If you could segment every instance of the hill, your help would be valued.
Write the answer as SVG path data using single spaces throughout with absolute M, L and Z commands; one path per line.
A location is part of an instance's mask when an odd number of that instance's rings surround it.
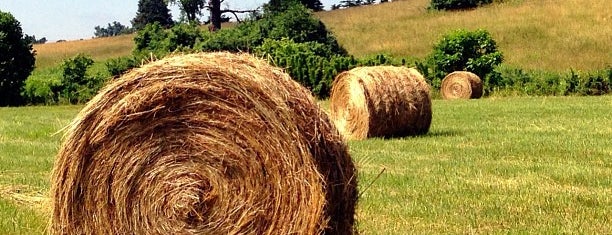
M 432 49 L 433 44 L 449 31 L 462 28 L 471 29 L 483 28 L 490 31 L 505 56 L 505 64 L 515 67 L 563 72 L 570 69 L 585 70 L 601 69 L 612 64 L 612 14 L 609 9 L 609 0 L 566 0 L 562 1 L 544 0 L 508 0 L 472 10 L 444 12 L 430 12 L 426 10 L 430 0 L 397 0 L 390 3 L 316 13 L 317 15 L 338 38 L 340 42 L 350 53 L 359 57 L 381 53 L 408 58 L 424 58 Z M 90 54 L 96 61 L 130 54 L 133 47 L 132 34 L 117 37 L 34 45 L 37 52 L 37 67 L 42 68 L 54 65 L 63 59 L 81 53 Z
M 96 61 L 123 56 L 131 54 L 134 47 L 133 39 L 134 35 L 123 35 L 113 37 L 97 38 L 85 40 L 58 42 L 43 44 L 35 44 L 34 49 L 36 52 L 36 68 L 44 68 L 53 66 L 65 59 L 81 53 L 91 56 Z
M 581 70 L 601 69 L 612 64 L 612 12 L 609 7 L 609 0 L 508 0 L 472 10 L 445 12 L 428 12 L 426 8 L 431 0 L 403 0 L 390 3 L 325 12 L 317 14 L 335 34 L 350 53 L 361 56 L 384 52 L 394 56 L 423 58 L 430 52 L 433 44 L 449 31 L 462 28 L 471 30 L 481 28 L 488 30 L 493 36 L 505 57 L 505 63 L 511 66 L 529 69 L 540 69 L 552 71 L 566 71 L 571 68 Z

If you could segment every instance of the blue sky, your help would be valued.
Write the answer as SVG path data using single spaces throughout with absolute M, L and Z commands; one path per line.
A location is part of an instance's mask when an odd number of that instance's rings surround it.
M 117 21 L 125 25 L 131 25 L 130 21 L 135 16 L 138 4 L 138 0 L 108 0 L 102 1 L 98 0 L 94 1 L 82 0 L 0 0 L 0 11 L 9 12 L 20 22 L 24 33 L 30 35 L 34 35 L 39 39 L 45 36 L 51 43 L 60 39 L 69 40 L 87 39 L 93 37 L 94 27 L 99 25 L 104 26 L 114 21 Z M 224 4 L 234 9 L 252 9 L 262 5 L 270 0 L 226 0 Z M 333 4 L 337 4 L 340 0 L 321 0 L 327 10 Z M 177 18 L 181 15 L 176 7 L 171 7 L 173 18 Z

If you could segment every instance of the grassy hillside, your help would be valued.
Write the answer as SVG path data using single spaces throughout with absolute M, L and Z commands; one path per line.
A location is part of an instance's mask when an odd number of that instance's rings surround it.
M 383 52 L 396 56 L 421 58 L 430 53 L 433 44 L 439 40 L 443 34 L 451 30 L 462 28 L 471 29 L 483 28 L 491 32 L 506 58 L 505 64 L 528 69 L 542 69 L 552 71 L 566 71 L 571 68 L 582 70 L 600 69 L 612 64 L 612 13 L 609 0 L 507 0 L 501 4 L 494 4 L 473 10 L 448 12 L 427 12 L 428 0 L 405 0 L 384 4 L 326 12 L 317 14 L 336 35 L 349 52 L 359 56 Z
M 593 97 L 531 97 L 493 98 L 477 100 L 433 100 L 433 120 L 430 133 L 422 137 L 390 139 L 373 139 L 349 142 L 351 154 L 358 168 L 361 194 L 357 214 L 361 234 L 563 234 L 603 234 L 612 231 L 612 178 L 612 145 L 609 138 L 612 134 L 612 96 Z M 56 133 L 75 116 L 81 106 L 38 106 L 40 107 L 0 108 L 0 234 L 41 234 L 47 224 L 49 211 L 48 198 L 50 172 L 62 135 Z
M 566 71 L 570 69 L 587 70 L 601 69 L 612 64 L 612 13 L 609 9 L 609 0 L 509 0 L 473 10 L 448 12 L 430 12 L 426 10 L 430 0 L 397 0 L 390 3 L 317 13 L 317 15 L 338 38 L 341 44 L 347 48 L 350 53 L 359 57 L 380 53 L 386 53 L 394 56 L 410 58 L 424 58 L 432 49 L 433 44 L 449 31 L 461 28 L 470 29 L 484 28 L 491 32 L 505 56 L 507 65 L 528 69 L 541 69 L 551 71 Z M 90 54 L 96 61 L 130 54 L 133 49 L 133 34 L 117 37 L 34 45 L 37 52 L 37 68 L 43 68 L 54 65 L 63 59 L 81 53 Z
M 99 61 L 131 54 L 134 47 L 133 39 L 134 35 L 121 35 L 121 36 L 84 40 L 60 42 L 33 45 L 36 52 L 36 67 L 39 69 L 43 69 L 56 65 L 65 59 L 81 53 L 91 56 L 94 60 Z

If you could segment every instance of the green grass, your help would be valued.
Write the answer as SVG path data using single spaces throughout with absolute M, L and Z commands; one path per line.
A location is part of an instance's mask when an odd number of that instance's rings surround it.
M 0 108 L 0 234 L 41 234 L 46 226 L 46 216 L 49 212 L 48 207 L 48 197 L 50 174 L 53 163 L 53 157 L 58 150 L 62 133 L 57 133 L 62 127 L 67 125 L 81 106 L 66 106 L 42 107 Z
M 434 117 L 430 133 L 423 137 L 387 140 L 378 139 L 351 143 L 352 156 L 356 159 L 360 173 L 360 186 L 367 185 L 384 168 L 384 172 L 362 196 L 359 209 L 360 230 L 365 234 L 484 233 L 604 233 L 612 230 L 612 160 L 612 96 L 601 97 L 507 98 L 461 101 L 434 100 Z
M 359 171 L 359 186 L 362 192 L 358 209 L 359 230 L 364 234 L 508 233 L 542 234 L 575 233 L 591 234 L 612 232 L 612 169 L 612 96 L 594 97 L 519 97 L 453 101 L 433 100 L 433 121 L 429 135 L 396 139 L 373 139 L 349 142 L 351 152 Z M 43 234 L 49 212 L 48 203 L 49 175 L 61 138 L 61 134 L 55 134 L 75 116 L 81 106 L 58 106 L 50 107 L 0 108 L 0 234 Z

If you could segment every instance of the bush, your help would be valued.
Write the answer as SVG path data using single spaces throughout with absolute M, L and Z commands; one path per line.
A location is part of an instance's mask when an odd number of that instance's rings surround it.
M 27 103 L 32 104 L 56 104 L 59 100 L 59 95 L 61 84 L 61 71 L 59 67 L 54 67 L 46 69 L 40 70 L 36 70 L 25 82 L 24 88 L 21 94 Z
M 327 30 L 326 26 L 317 18 L 313 15 L 311 11 L 301 4 L 291 4 L 282 11 L 271 11 L 265 12 L 263 18 L 258 21 L 259 30 L 263 37 L 273 39 L 279 40 L 283 38 L 288 38 L 298 43 L 307 42 L 317 42 L 329 47 L 332 52 L 339 55 L 348 55 L 346 50 L 340 46 L 333 34 Z
M 76 56 L 65 60 L 60 67 L 62 72 L 61 82 L 58 88 L 59 92 L 59 102 L 65 102 L 73 104 L 84 103 L 93 97 L 105 82 L 104 78 L 100 76 L 87 75 L 87 69 L 95 63 L 90 57 L 80 54 Z
M 493 0 L 431 0 L 429 8 L 431 9 L 440 10 L 452 10 L 459 9 L 474 8 L 482 5 L 489 4 L 493 2 Z
M 571 70 L 568 74 L 539 71 L 528 71 L 521 69 L 501 66 L 496 69 L 496 73 L 499 77 L 498 84 L 491 92 L 501 94 L 542 96 L 549 95 L 602 95 L 610 93 L 612 81 L 612 67 L 604 70 L 587 73 L 582 73 Z
M 320 98 L 325 98 L 329 96 L 333 79 L 341 72 L 346 71 L 358 66 L 395 65 L 399 65 L 399 63 L 394 61 L 391 57 L 384 55 L 377 55 L 358 60 L 350 56 L 338 55 L 329 46 L 316 42 L 307 42 L 299 43 L 287 38 L 279 40 L 266 39 L 262 45 L 254 49 L 255 53 L 266 58 L 274 65 L 284 68 L 287 73 L 295 80 L 312 91 L 314 95 Z
M 106 60 L 105 65 L 110 76 L 117 77 L 121 75 L 127 71 L 131 69 L 139 66 L 139 61 L 136 57 L 132 56 L 128 56 L 126 57 L 122 57 Z
M 331 88 L 331 84 L 335 76 L 339 71 L 343 71 L 355 66 L 357 62 L 355 59 L 339 56 L 332 52 L 329 47 L 320 43 L 312 42 L 297 43 L 289 39 L 276 40 L 266 39 L 262 45 L 254 49 L 255 53 L 266 58 L 274 65 L 284 68 L 287 73 L 295 80 L 312 91 L 315 96 L 322 98 L 327 97 Z
M 423 68 L 426 67 L 430 70 L 423 73 L 428 75 L 429 83 L 438 88 L 442 78 L 453 71 L 469 71 L 475 73 L 481 78 L 485 80 L 485 84 L 495 85 L 498 77 L 493 74 L 494 68 L 503 61 L 503 57 L 502 53 L 498 51 L 496 43 L 491 36 L 486 30 L 480 29 L 475 31 L 457 30 L 446 35 L 438 43 L 434 45 L 433 51 L 427 59 L 426 65 L 421 63 L 419 67 Z

